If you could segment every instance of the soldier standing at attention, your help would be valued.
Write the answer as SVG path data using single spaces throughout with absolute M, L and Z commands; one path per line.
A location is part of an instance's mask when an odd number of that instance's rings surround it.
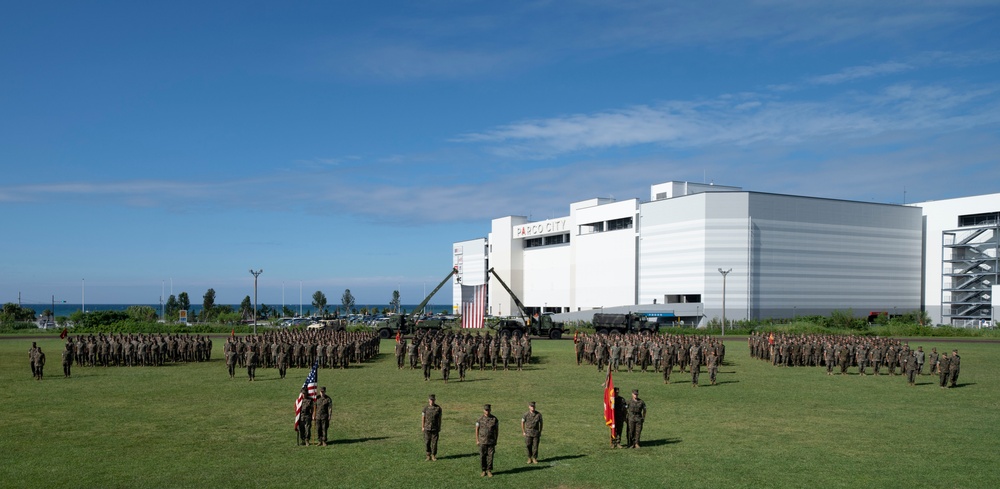
M 327 439 L 329 424 L 332 413 L 332 401 L 330 397 L 326 395 L 326 387 L 321 387 L 320 394 L 314 402 L 313 411 L 313 416 L 317 426 L 318 446 L 327 446 Z
M 72 345 L 69 343 L 67 343 L 62 353 L 62 363 L 64 374 L 64 378 L 69 378 L 71 375 L 71 368 L 73 360 L 73 356 Z
M 903 369 L 907 377 L 907 381 L 909 386 L 915 386 L 915 379 L 917 372 L 917 362 L 916 357 L 911 351 L 903 360 Z
M 692 379 L 692 386 L 697 388 L 700 375 L 700 362 L 701 364 L 700 349 L 697 345 L 693 345 L 690 349 L 689 356 L 690 354 L 690 360 Z
M 235 349 L 235 345 L 225 350 L 225 360 L 230 378 L 233 379 L 235 375 L 236 356 L 237 358 L 238 354 Z
M 643 400 L 638 397 L 638 390 L 632 389 L 632 398 L 627 402 L 628 424 L 628 429 L 627 438 L 629 448 L 639 448 L 642 428 L 646 412 L 646 406 Z
M 955 388 L 957 385 L 957 380 L 959 376 L 960 370 L 960 357 L 956 348 L 952 353 L 948 369 L 949 373 L 950 387 Z
M 248 376 L 248 381 L 254 381 L 255 377 L 255 373 L 257 360 L 257 354 L 255 348 L 248 348 L 245 353 L 245 360 Z
M 425 343 L 420 350 L 420 356 L 424 379 L 426 381 L 430 381 L 430 374 L 432 366 L 432 351 L 429 345 Z
M 309 446 L 311 437 L 311 428 L 313 416 L 313 400 L 310 396 L 306 387 L 302 388 L 302 399 L 300 408 L 298 428 L 299 432 L 299 445 Z
M 424 437 L 426 456 L 426 461 L 436 461 L 438 438 L 441 424 L 442 408 L 435 403 L 436 399 L 435 394 L 430 394 L 428 398 L 428 405 L 424 407 L 421 416 L 422 430 Z
M 525 441 L 528 454 L 528 464 L 537 464 L 538 450 L 541 432 L 543 427 L 543 422 L 541 413 L 536 410 L 536 403 L 533 401 L 528 403 L 528 411 L 523 415 L 521 420 L 522 434 L 525 438 Z
M 45 355 L 40 347 L 37 347 L 35 353 L 33 361 L 35 377 L 38 381 L 43 379 L 43 370 L 45 363 Z
M 284 344 L 279 345 L 278 354 L 276 361 L 277 368 L 281 379 L 284 379 L 286 375 L 288 363 L 288 351 Z
M 402 369 L 404 365 L 404 361 L 407 348 L 407 343 L 405 339 L 401 339 L 396 343 L 395 350 L 395 355 L 398 369 Z
M 933 375 L 937 370 L 937 364 L 939 356 L 937 352 L 936 347 L 933 347 L 928 357 L 928 375 Z
M 33 378 L 37 378 L 36 361 L 38 352 L 40 351 L 38 347 L 36 342 L 32 342 L 32 346 L 29 350 L 29 360 Z
M 415 369 L 417 364 L 418 356 L 418 343 L 415 338 L 414 340 L 407 349 L 407 355 L 409 359 L 410 367 L 411 370 Z
M 714 350 L 710 350 L 707 357 L 706 362 L 707 369 L 709 373 L 710 377 L 711 385 L 716 385 L 716 380 L 718 369 L 718 358 Z
M 922 371 L 925 360 L 925 354 L 921 346 L 917 346 L 919 347 L 915 353 L 915 357 L 917 366 L 917 375 L 922 375 Z
M 491 404 L 485 404 L 483 408 L 483 415 L 476 421 L 475 428 L 476 441 L 480 452 L 481 476 L 488 477 L 492 477 L 493 463 L 498 435 L 498 419 L 491 414 Z
M 949 374 L 950 363 L 951 359 L 948 357 L 946 352 L 943 352 L 940 357 L 938 365 L 939 381 L 939 386 L 943 389 L 947 387 L 947 383 L 950 373 Z

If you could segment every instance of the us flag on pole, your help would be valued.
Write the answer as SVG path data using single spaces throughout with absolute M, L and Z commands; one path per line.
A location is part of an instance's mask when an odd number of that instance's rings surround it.
M 484 327 L 485 311 L 486 285 L 467 286 L 462 285 L 462 328 L 480 328 Z
M 313 365 L 310 373 L 307 377 L 304 383 L 303 388 L 307 390 L 307 394 L 300 392 L 295 404 L 295 415 L 294 428 L 297 432 L 299 422 L 302 402 L 305 396 L 308 395 L 311 399 L 317 399 L 317 376 L 318 362 Z

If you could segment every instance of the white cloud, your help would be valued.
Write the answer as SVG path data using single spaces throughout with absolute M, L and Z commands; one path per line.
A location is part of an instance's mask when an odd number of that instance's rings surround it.
M 652 106 L 637 106 L 588 114 L 575 114 L 544 119 L 528 120 L 461 136 L 458 141 L 485 145 L 490 152 L 507 157 L 550 158 L 579 151 L 652 144 L 673 148 L 703 147 L 720 144 L 746 145 L 767 142 L 781 144 L 820 139 L 865 137 L 887 131 L 924 129 L 931 128 L 947 131 L 1000 121 L 997 97 L 998 86 L 965 89 L 901 84 L 891 86 L 875 94 L 847 94 L 826 101 L 763 99 L 748 100 L 752 95 L 695 102 L 687 101 L 672 101 Z
M 735 43 L 756 42 L 762 46 L 810 43 L 811 47 L 861 40 L 876 42 L 939 29 L 957 31 L 995 15 L 992 1 L 917 3 L 900 0 L 831 2 L 800 0 L 769 0 L 717 3 L 646 0 L 606 0 L 574 1 L 564 0 L 498 8 L 441 9 L 431 5 L 408 10 L 405 18 L 388 15 L 324 42 L 313 55 L 325 69 L 351 76 L 390 80 L 476 78 L 525 69 L 565 58 L 585 58 L 619 52 L 686 49 L 693 46 L 725 50 Z M 835 83 L 875 75 L 866 70 L 899 70 L 905 67 L 887 62 L 817 78 L 817 83 Z

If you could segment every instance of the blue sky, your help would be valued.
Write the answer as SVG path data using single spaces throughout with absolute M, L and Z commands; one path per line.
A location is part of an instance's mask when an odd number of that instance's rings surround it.
M 0 246 L 0 302 L 42 302 L 133 303 L 158 303 L 162 290 L 188 293 L 196 304 L 210 286 L 221 303 L 237 303 L 253 291 L 252 268 L 265 270 L 259 281 L 260 303 L 297 304 L 321 289 L 334 304 L 348 287 L 360 303 L 386 304 L 398 288 L 404 303 L 418 303 L 450 269 L 452 242 L 486 236 L 491 218 L 522 214 L 538 220 L 567 215 L 569 203 L 595 197 L 648 198 L 649 185 L 670 180 L 708 181 L 750 190 L 890 203 L 915 202 L 997 192 L 1000 179 L 1000 6 L 994 1 L 739 1 L 554 1 L 533 2 L 278 2 L 26 2 L 7 4 L 0 22 L 0 208 L 5 226 Z M 450 303 L 447 287 L 432 302 Z

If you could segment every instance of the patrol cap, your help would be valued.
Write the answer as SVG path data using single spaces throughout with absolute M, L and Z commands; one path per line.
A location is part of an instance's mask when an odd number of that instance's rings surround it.
M 325 393 L 326 391 L 326 387 L 324 386 L 320 388 L 320 391 Z
M 484 404 L 483 409 L 485 411 L 490 412 L 491 410 L 491 405 L 489 404 Z
M 536 403 L 533 401 L 532 401 L 527 404 L 531 407 L 535 407 Z
M 637 389 L 633 389 L 632 392 L 632 394 L 636 394 L 637 395 L 639 391 Z
M 435 394 L 430 394 L 428 398 L 428 399 L 432 401 L 436 400 L 436 398 Z

